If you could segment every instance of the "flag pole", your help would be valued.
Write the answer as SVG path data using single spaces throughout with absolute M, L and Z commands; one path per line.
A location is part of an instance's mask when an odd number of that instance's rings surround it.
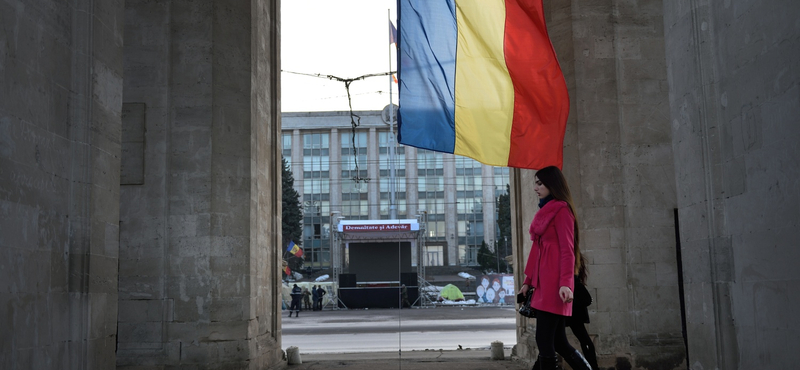
M 392 85 L 394 77 L 392 73 L 392 59 L 391 55 L 392 41 L 398 41 L 396 40 L 392 40 L 391 27 L 389 28 L 389 39 L 390 39 L 388 56 L 389 60 L 389 125 L 390 129 L 389 136 L 390 176 L 390 195 L 389 218 L 393 220 L 397 218 L 397 212 L 395 188 L 395 163 L 396 149 L 394 127 L 394 112 L 392 98 Z M 392 25 L 390 13 L 390 9 L 387 9 L 387 18 L 390 25 Z

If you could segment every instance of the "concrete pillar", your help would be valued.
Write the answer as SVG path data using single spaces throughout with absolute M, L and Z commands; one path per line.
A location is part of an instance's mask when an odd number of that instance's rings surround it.
M 115 366 L 119 221 L 120 142 L 122 78 L 123 7 L 121 2 L 74 2 L 13 0 L 0 3 L 0 113 L 0 325 L 4 337 L 0 346 L 0 368 L 49 369 L 109 369 Z
M 279 1 L 152 2 L 132 0 L 126 2 L 125 63 L 125 107 L 145 107 L 144 181 L 140 184 L 123 185 L 121 217 L 120 297 L 118 367 L 266 368 L 280 362 L 280 263 L 280 190 L 279 71 Z M 124 131 L 136 121 L 125 121 Z
M 693 1 L 682 5 L 664 1 L 664 20 L 677 196 L 677 202 L 685 294 L 689 365 L 693 369 L 795 368 L 797 355 L 791 352 L 800 345 L 800 322 L 791 309 L 800 302 L 797 294 L 800 284 L 796 262 L 800 257 L 797 241 L 800 237 L 800 185 L 797 180 L 800 170 L 798 144 L 800 137 L 800 74 L 800 33 L 796 21 L 800 15 L 800 2 L 735 2 L 722 5 Z
M 682 337 L 673 210 L 676 204 L 673 167 L 672 140 L 667 102 L 667 88 L 661 1 L 632 3 L 626 2 L 559 1 L 545 3 L 549 31 L 570 91 L 571 110 L 565 137 L 563 171 L 570 185 L 578 216 L 581 249 L 589 260 L 589 288 L 596 301 L 590 309 L 591 323 L 589 331 L 594 334 L 601 365 L 614 365 L 612 358 L 624 354 L 635 367 L 678 368 L 686 360 Z M 512 199 L 515 252 L 515 271 L 522 272 L 530 245 L 527 229 L 537 209 L 537 199 L 532 186 L 535 172 L 523 170 L 512 173 Z M 518 340 L 527 345 L 532 343 L 532 328 L 526 320 Z M 534 351 L 525 347 L 523 357 L 532 357 Z

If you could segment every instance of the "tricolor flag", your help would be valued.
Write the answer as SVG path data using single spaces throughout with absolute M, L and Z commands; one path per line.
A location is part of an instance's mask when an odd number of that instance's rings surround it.
M 542 0 L 399 0 L 398 24 L 399 28 L 399 142 L 406 145 L 470 157 L 488 165 L 538 169 L 551 165 L 562 167 L 563 142 L 569 108 L 568 90 L 545 26 Z
M 285 266 L 283 272 L 284 272 L 286 276 L 291 276 L 291 271 L 289 267 L 287 266 L 289 265 Z
M 303 250 L 297 245 L 292 241 L 291 240 L 286 250 L 297 257 L 301 257 L 303 254 Z
M 389 36 L 390 44 L 397 44 L 397 30 L 391 20 L 389 22 L 389 32 L 390 32 Z

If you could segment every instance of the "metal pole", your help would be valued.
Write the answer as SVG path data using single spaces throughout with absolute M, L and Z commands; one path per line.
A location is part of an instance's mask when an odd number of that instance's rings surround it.
M 500 274 L 499 263 L 499 243 L 495 242 L 494 248 L 496 253 L 496 260 L 497 268 L 496 273 Z
M 505 256 L 508 256 L 507 245 L 508 236 L 504 236 L 504 252 Z M 509 271 L 508 264 L 508 263 L 504 256 L 504 261 L 506 261 L 507 268 L 507 272 Z
M 389 218 L 393 220 L 397 218 L 397 213 L 395 195 L 395 145 L 394 122 L 394 112 L 392 98 L 392 89 L 393 77 L 390 72 L 389 81 L 389 124 L 390 130 L 388 140 L 389 138 L 390 176 L 390 195 Z M 389 48 L 389 71 L 392 72 L 392 64 L 391 49 L 392 45 L 390 41 Z M 390 10 L 387 8 L 387 18 L 391 24 Z

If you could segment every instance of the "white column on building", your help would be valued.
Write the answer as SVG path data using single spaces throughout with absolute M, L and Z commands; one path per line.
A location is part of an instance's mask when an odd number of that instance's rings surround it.
M 329 147 L 329 152 L 330 164 L 329 168 L 330 190 L 330 212 L 338 211 L 341 212 L 342 196 L 341 166 L 342 162 L 341 153 L 341 147 L 339 131 L 337 128 L 332 128 L 330 132 Z M 331 228 L 335 224 L 335 220 L 330 220 Z
M 417 151 L 415 147 L 405 146 L 406 176 L 406 192 L 406 205 L 408 218 L 414 218 L 419 213 L 418 184 L 417 159 Z
M 496 201 L 494 187 L 494 179 L 493 166 L 486 165 L 482 165 L 481 171 L 482 181 L 482 198 L 484 234 L 484 240 L 488 243 L 492 242 L 489 246 L 490 249 L 494 250 L 494 243 L 498 240 L 496 234 Z
M 443 154 L 443 164 L 445 204 L 445 227 L 447 243 L 447 248 L 448 260 L 450 265 L 457 265 L 460 263 L 458 257 L 458 239 L 456 195 L 455 176 L 455 156 L 451 154 Z
M 370 128 L 367 141 L 368 145 L 367 158 L 368 177 L 369 177 L 368 187 L 369 219 L 380 219 L 380 213 L 379 172 L 379 145 L 377 132 L 376 128 Z
M 292 171 L 294 179 L 294 187 L 300 196 L 301 205 L 304 200 L 303 197 L 303 188 L 304 184 L 303 177 L 304 168 L 303 163 L 303 138 L 300 130 L 295 128 L 292 132 L 292 154 L 290 159 Z

